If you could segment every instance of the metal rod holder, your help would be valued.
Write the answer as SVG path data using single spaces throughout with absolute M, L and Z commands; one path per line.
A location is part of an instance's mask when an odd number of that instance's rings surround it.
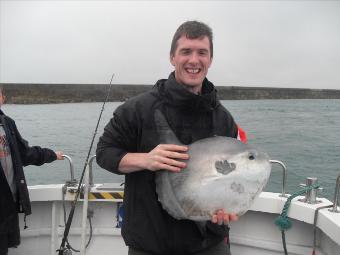
M 286 185 L 287 173 L 287 169 L 283 162 L 276 160 L 269 160 L 270 163 L 275 164 L 279 164 L 282 168 L 283 172 L 282 185 L 282 191 L 280 195 L 280 197 L 288 197 L 288 195 L 286 195 Z
M 96 155 L 94 155 L 89 159 L 88 163 L 89 169 L 89 183 L 90 187 L 93 187 L 94 186 L 93 177 L 92 163 L 93 161 L 96 157 Z
M 333 208 L 329 209 L 330 212 L 339 213 L 340 213 L 340 212 L 337 207 L 338 207 L 339 201 L 339 197 L 340 181 L 340 174 L 339 174 L 336 181 L 336 185 L 335 189 L 334 200 Z
M 74 185 L 78 182 L 77 181 L 74 177 L 74 167 L 73 162 L 70 156 L 66 155 L 61 155 L 69 161 L 70 171 L 71 178 L 70 181 L 68 181 L 66 182 L 68 186 L 76 186 Z
M 316 204 L 322 202 L 319 200 L 317 200 L 317 192 L 322 190 L 324 189 L 320 187 L 318 188 L 314 188 L 310 190 L 306 191 L 304 199 L 299 199 L 299 201 L 304 202 L 310 204 Z M 300 184 L 300 187 L 309 187 L 313 185 L 317 185 L 318 183 L 318 179 L 315 177 L 307 177 L 306 179 L 306 183 L 304 184 Z

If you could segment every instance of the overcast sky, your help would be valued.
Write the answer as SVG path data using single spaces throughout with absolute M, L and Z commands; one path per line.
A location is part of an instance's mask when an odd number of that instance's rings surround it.
M 89 0 L 77 1 L 68 0 L 20 1 L 8 1 L 0 0 L 0 83 L 108 83 L 112 73 L 116 73 L 113 83 L 128 84 L 154 84 L 156 80 L 167 77 L 173 69 L 169 62 L 169 50 L 172 36 L 179 25 L 187 20 L 199 20 L 205 22 L 212 27 L 214 34 L 214 56 L 213 63 L 207 77 L 217 85 L 240 86 L 317 88 L 340 89 L 340 1 L 196 1 L 93 1 Z

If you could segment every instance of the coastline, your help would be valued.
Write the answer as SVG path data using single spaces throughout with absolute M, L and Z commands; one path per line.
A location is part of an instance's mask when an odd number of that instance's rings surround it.
M 97 84 L 29 84 L 7 83 L 0 83 L 5 88 L 7 99 L 7 103 L 12 104 L 37 104 L 60 103 L 89 102 L 102 102 L 106 96 L 109 85 Z M 271 99 L 340 99 L 340 90 L 326 89 L 313 89 L 291 88 L 256 87 L 222 86 L 216 86 L 220 100 L 248 100 Z M 109 101 L 124 101 L 131 97 L 151 89 L 154 85 L 131 85 L 113 84 L 111 90 Z

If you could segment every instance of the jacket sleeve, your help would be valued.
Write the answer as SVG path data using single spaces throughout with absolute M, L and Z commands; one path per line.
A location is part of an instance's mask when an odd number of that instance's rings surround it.
M 16 139 L 21 159 L 24 166 L 31 165 L 35 165 L 39 166 L 45 163 L 49 163 L 57 159 L 57 157 L 54 151 L 50 149 L 46 148 L 43 148 L 39 146 L 29 146 L 28 142 L 23 138 L 22 137 L 17 129 L 16 125 L 14 123 L 14 127 L 13 129 Z
M 137 136 L 137 118 L 132 110 L 128 108 L 123 105 L 123 106 L 117 108 L 117 109 L 113 116 L 107 125 L 105 126 L 104 131 L 98 142 L 96 152 L 96 159 L 99 166 L 111 172 L 118 174 L 124 174 L 118 171 L 118 166 L 122 158 L 129 152 L 136 152 Z

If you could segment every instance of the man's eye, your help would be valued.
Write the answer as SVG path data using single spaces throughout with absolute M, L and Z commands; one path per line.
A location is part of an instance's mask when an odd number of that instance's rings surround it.
M 183 55 L 189 55 L 191 51 L 189 50 L 183 50 L 181 51 Z
M 209 53 L 206 51 L 199 51 L 199 55 L 204 56 L 205 56 Z

